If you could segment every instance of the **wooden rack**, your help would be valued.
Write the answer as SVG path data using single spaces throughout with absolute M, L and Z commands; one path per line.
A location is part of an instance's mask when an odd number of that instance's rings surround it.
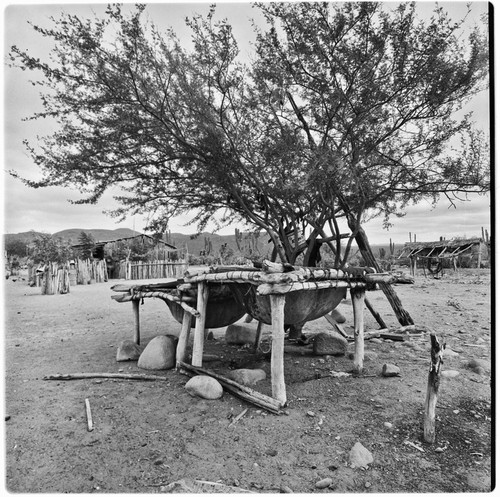
M 168 288 L 162 289 L 157 288 L 153 291 L 141 291 L 141 287 L 128 287 L 121 285 L 112 288 L 117 291 L 129 291 L 125 294 L 111 297 L 120 302 L 132 301 L 135 319 L 135 341 L 139 344 L 140 336 L 139 311 L 139 301 L 144 298 L 154 297 L 173 301 L 182 306 L 184 313 L 176 353 L 176 361 L 178 369 L 185 362 L 187 345 L 189 340 L 193 315 L 195 320 L 191 366 L 202 367 L 205 325 L 210 288 L 210 283 L 226 283 L 237 284 L 242 283 L 255 285 L 257 295 L 269 295 L 271 306 L 272 348 L 271 353 L 271 378 L 272 396 L 281 406 L 285 406 L 287 400 L 284 376 L 284 348 L 285 328 L 284 312 L 286 296 L 289 292 L 304 291 L 312 291 L 325 288 L 345 288 L 350 290 L 354 316 L 354 371 L 359 373 L 363 370 L 364 352 L 364 322 L 365 290 L 374 288 L 377 282 L 390 283 L 390 275 L 363 272 L 354 275 L 338 270 L 322 270 L 307 268 L 285 272 L 276 272 L 254 271 L 247 268 L 221 272 L 220 268 L 211 272 L 204 270 L 194 274 L 187 273 L 183 281 L 179 283 L 175 289 Z M 196 309 L 185 302 L 190 299 L 184 292 L 188 291 L 196 294 Z

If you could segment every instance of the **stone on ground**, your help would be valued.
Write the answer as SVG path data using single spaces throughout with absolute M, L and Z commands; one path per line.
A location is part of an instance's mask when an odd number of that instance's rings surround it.
M 228 326 L 226 330 L 225 337 L 226 343 L 231 344 L 242 345 L 247 344 L 251 344 L 255 343 L 257 330 L 255 323 L 236 323 Z
M 459 375 L 460 374 L 459 371 L 453 370 L 444 370 L 441 372 L 441 376 L 447 378 L 453 378 Z
M 356 443 L 351 449 L 349 456 L 351 466 L 358 467 L 365 467 L 374 462 L 373 456 L 370 451 L 363 446 L 360 442 L 356 442 Z
M 197 396 L 205 399 L 212 400 L 219 399 L 223 394 L 223 388 L 219 382 L 214 378 L 204 375 L 193 376 L 185 385 L 185 388 L 191 396 Z
M 472 358 L 467 364 L 467 367 L 477 374 L 483 375 L 488 371 L 490 370 L 491 366 L 489 362 L 484 360 Z
M 386 377 L 390 377 L 397 376 L 400 374 L 400 368 L 392 364 L 386 363 L 383 366 L 382 371 L 382 375 Z
M 326 333 L 319 333 L 314 337 L 313 342 L 313 353 L 316 355 L 329 355 L 340 356 L 345 355 L 348 346 L 348 342 L 345 338 L 338 334 Z
M 258 382 L 262 380 L 266 379 L 266 373 L 261 369 L 239 369 L 228 372 L 226 376 L 231 379 L 241 384 L 246 385 L 253 385 Z
M 140 346 L 131 340 L 123 340 L 119 345 L 117 350 L 116 359 L 117 362 L 130 361 L 134 361 L 138 360 L 141 354 L 142 350 Z
M 329 487 L 333 482 L 332 478 L 325 478 L 321 480 L 317 482 L 316 481 L 315 487 L 319 489 L 323 489 Z
M 330 315 L 334 318 L 337 323 L 341 324 L 346 322 L 346 320 L 345 316 L 340 313 L 337 309 L 333 309 L 335 310 L 332 310 Z
M 138 362 L 137 366 L 142 369 L 155 370 L 171 369 L 175 366 L 176 358 L 176 352 L 177 338 L 170 335 L 162 335 L 154 338 L 150 341 L 140 356 Z

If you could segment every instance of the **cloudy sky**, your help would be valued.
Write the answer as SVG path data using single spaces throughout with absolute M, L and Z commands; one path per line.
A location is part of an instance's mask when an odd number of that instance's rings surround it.
M 102 212 L 115 206 L 111 191 L 95 206 L 70 204 L 67 199 L 77 200 L 78 193 L 69 189 L 57 188 L 31 190 L 5 172 L 14 169 L 31 180 L 40 176 L 26 153 L 22 142 L 24 138 L 35 142 L 37 136 L 51 132 L 43 122 L 23 122 L 24 118 L 41 109 L 37 89 L 29 83 L 30 75 L 22 71 L 4 67 L 4 132 L 3 136 L 4 166 L 3 184 L 4 200 L 2 216 L 4 233 L 15 233 L 34 230 L 52 233 L 69 228 L 89 229 L 94 228 L 115 229 L 121 227 L 134 228 L 139 231 L 144 227 L 144 219 L 137 217 L 128 219 L 120 224 Z M 388 231 L 383 229 L 380 221 L 371 221 L 365 227 L 372 243 L 385 243 L 391 238 L 399 244 L 409 240 L 409 232 L 417 234 L 417 240 L 435 240 L 444 235 L 447 239 L 457 236 L 477 236 L 481 234 L 481 227 L 490 230 L 490 196 L 474 196 L 454 208 L 444 201 L 435 208 L 425 202 L 409 208 L 404 218 L 394 220 L 394 226 Z M 13 45 L 29 49 L 31 54 L 46 58 L 49 48 L 44 39 L 34 33 L 27 21 L 46 26 L 50 25 L 49 16 L 57 16 L 63 10 L 89 18 L 92 11 L 103 12 L 104 4 L 78 4 L 67 3 L 56 5 L 33 3 L 27 6 L 12 1 L 4 11 L 4 54 Z M 147 9 L 150 19 L 158 26 L 173 27 L 180 37 L 187 40 L 188 32 L 184 24 L 184 18 L 196 12 L 204 13 L 208 10 L 208 3 L 150 3 Z M 232 23 L 240 45 L 245 51 L 250 51 L 249 42 L 254 38 L 249 20 L 258 15 L 248 2 L 238 3 L 218 3 L 217 11 L 221 17 L 227 17 Z M 488 96 L 485 91 L 469 105 L 479 126 L 487 131 L 489 127 L 489 113 Z M 465 2 L 442 2 L 452 15 L 460 16 L 466 11 Z M 193 226 L 184 226 L 188 219 L 173 220 L 170 226 L 172 232 L 193 233 Z M 474 2 L 470 23 L 479 22 L 479 16 L 487 10 L 487 2 Z M 421 2 L 420 6 L 423 12 L 434 4 Z M 234 233 L 234 226 L 218 233 Z

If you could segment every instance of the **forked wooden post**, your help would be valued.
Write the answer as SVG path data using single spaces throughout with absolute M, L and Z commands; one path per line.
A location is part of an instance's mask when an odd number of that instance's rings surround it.
M 200 367 L 202 366 L 203 351 L 204 343 L 204 335 L 206 316 L 208 297 L 208 283 L 204 281 L 198 282 L 197 305 L 197 310 L 199 314 L 196 318 L 196 323 L 194 337 L 192 359 L 192 365 Z
M 139 307 L 140 301 L 138 300 L 132 300 L 133 311 L 134 317 L 134 341 L 138 346 L 140 343 L 140 322 Z
M 284 322 L 284 317 L 285 295 L 276 295 L 270 294 L 271 310 L 272 334 L 271 369 L 271 375 L 272 397 L 280 402 L 281 407 L 286 404 L 286 389 L 284 377 L 284 339 L 285 335 Z
M 181 362 L 185 362 L 186 354 L 186 350 L 189 339 L 191 327 L 192 316 L 189 312 L 185 310 L 183 314 L 183 320 L 176 351 L 176 367 L 179 368 Z
M 352 288 L 350 291 L 353 308 L 354 318 L 354 337 L 355 341 L 354 360 L 354 372 L 359 374 L 363 371 L 364 351 L 364 314 L 365 292 L 364 288 Z
M 431 362 L 428 377 L 427 393 L 425 402 L 424 425 L 424 440 L 429 443 L 433 443 L 435 440 L 435 413 L 438 397 L 438 392 L 440 383 L 441 367 L 443 363 L 443 354 L 445 347 L 445 343 L 441 344 L 435 335 L 436 334 L 431 334 Z

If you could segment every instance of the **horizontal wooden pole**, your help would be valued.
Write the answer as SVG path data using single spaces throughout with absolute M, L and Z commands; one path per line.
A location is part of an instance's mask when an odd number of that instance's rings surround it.
M 42 380 L 61 380 L 65 381 L 70 380 L 84 379 L 99 378 L 123 379 L 134 380 L 142 380 L 147 381 L 162 380 L 164 381 L 168 379 L 162 376 L 150 375 L 124 374 L 126 373 L 77 373 L 73 374 L 59 374 L 44 376 Z
M 333 288 L 365 288 L 366 284 L 363 282 L 359 282 L 353 281 L 351 282 L 339 280 L 325 280 L 327 281 L 309 282 L 299 282 L 287 284 L 262 284 L 257 287 L 257 294 L 261 295 L 284 294 L 295 291 L 306 290 L 311 290 Z
M 157 291 L 153 292 L 143 292 L 139 291 L 132 294 L 128 294 L 112 295 L 111 298 L 121 303 L 133 301 L 140 300 L 144 298 L 158 298 L 164 300 L 168 300 L 174 302 L 179 305 L 185 310 L 196 317 L 200 316 L 197 310 L 187 304 L 184 300 L 189 300 L 184 298 L 180 298 L 172 295 L 166 292 Z

